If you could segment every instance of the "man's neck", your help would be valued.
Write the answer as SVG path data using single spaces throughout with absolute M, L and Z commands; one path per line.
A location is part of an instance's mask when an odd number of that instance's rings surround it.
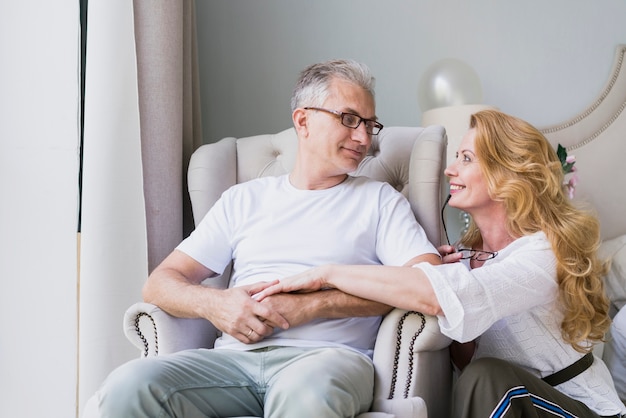
M 323 176 L 305 175 L 297 170 L 293 170 L 289 175 L 289 180 L 292 186 L 298 189 L 305 190 L 322 190 L 331 188 L 343 182 L 348 178 L 348 174 L 344 174 L 333 176 Z

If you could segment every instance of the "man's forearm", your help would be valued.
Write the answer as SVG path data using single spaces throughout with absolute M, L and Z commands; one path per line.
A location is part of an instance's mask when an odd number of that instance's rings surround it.
M 317 306 L 318 318 L 336 318 L 355 317 L 378 316 L 384 315 L 391 311 L 392 307 L 388 305 L 351 295 L 335 289 L 310 293 L 311 297 L 317 299 L 318 308 Z
M 347 294 L 335 289 L 306 293 L 280 293 L 264 299 L 263 303 L 267 303 L 279 312 L 286 318 L 291 326 L 301 325 L 320 318 L 333 319 L 352 317 L 381 316 L 389 312 L 393 307 L 381 303 L 368 300 Z
M 155 304 L 171 315 L 183 318 L 207 318 L 207 311 L 210 311 L 212 305 L 211 300 L 218 300 L 217 296 L 211 298 L 211 294 L 219 292 L 219 290 L 192 283 L 182 278 L 172 274 L 173 277 L 159 277 L 166 276 L 167 270 L 155 273 L 146 283 L 143 290 L 143 297 L 144 301 Z

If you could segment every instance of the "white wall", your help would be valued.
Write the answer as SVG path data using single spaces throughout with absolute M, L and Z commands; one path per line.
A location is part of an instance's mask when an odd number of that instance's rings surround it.
M 420 125 L 422 112 L 417 101 L 417 86 L 420 78 L 429 66 L 440 59 L 449 57 L 463 60 L 475 69 L 482 81 L 485 102 L 541 126 L 559 123 L 581 112 L 598 96 L 608 77 L 616 46 L 626 42 L 626 3 L 622 0 L 538 0 L 516 1 L 476 0 L 318 0 L 309 2 L 275 0 L 201 1 L 197 2 L 203 116 L 205 143 L 230 135 L 237 136 L 275 132 L 290 125 L 289 97 L 298 72 L 308 64 L 325 59 L 347 57 L 368 63 L 377 78 L 378 114 L 385 125 Z
M 27 2 L 5 1 L 0 4 L 0 54 L 2 61 L 0 80 L 0 280 L 0 417 L 75 417 L 76 402 L 77 258 L 78 131 L 79 85 L 78 76 L 79 36 L 78 1 L 58 1 L 37 0 Z

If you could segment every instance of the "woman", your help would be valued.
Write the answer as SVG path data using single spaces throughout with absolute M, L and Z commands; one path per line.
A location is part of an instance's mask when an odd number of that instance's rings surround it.
M 497 111 L 488 110 L 476 113 L 471 118 L 469 131 L 462 140 L 456 159 L 444 172 L 450 179 L 449 205 L 470 213 L 472 221 L 458 248 L 447 246 L 440 247 L 446 264 L 437 266 L 421 263 L 412 267 L 362 266 L 321 266 L 275 283 L 256 296 L 261 299 L 272 293 L 337 288 L 345 292 L 398 307 L 438 316 L 441 331 L 459 343 L 453 346 L 454 363 L 463 367 L 465 354 L 471 361 L 460 376 L 454 390 L 453 417 L 519 416 L 528 417 L 576 416 L 581 417 L 618 416 L 626 413 L 626 408 L 617 395 L 608 370 L 603 362 L 589 354 L 594 344 L 602 340 L 610 324 L 602 277 L 607 267 L 596 256 L 600 238 L 598 219 L 573 206 L 564 191 L 562 166 L 553 148 L 538 130 L 521 120 Z

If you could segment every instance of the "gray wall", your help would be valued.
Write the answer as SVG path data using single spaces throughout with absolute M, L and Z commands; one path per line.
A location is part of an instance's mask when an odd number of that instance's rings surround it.
M 291 126 L 289 102 L 292 87 L 299 71 L 310 63 L 333 58 L 353 58 L 370 65 L 377 79 L 377 114 L 385 125 L 420 125 L 422 111 L 417 100 L 417 85 L 429 66 L 442 58 L 457 58 L 469 64 L 481 78 L 484 102 L 523 118 L 540 127 L 555 124 L 575 116 L 594 101 L 607 81 L 616 46 L 626 42 L 626 0 L 471 0 L 318 0 L 312 1 L 264 0 L 197 0 L 197 7 L 204 141 L 211 142 L 225 136 L 242 136 L 275 132 Z

